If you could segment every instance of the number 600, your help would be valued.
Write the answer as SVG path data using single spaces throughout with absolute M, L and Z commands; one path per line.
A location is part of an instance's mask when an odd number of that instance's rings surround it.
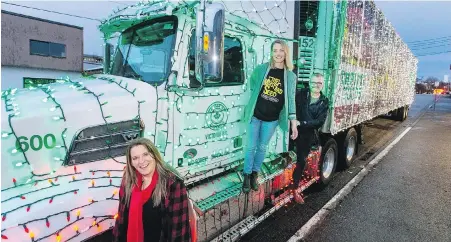
M 18 137 L 17 141 L 16 142 L 16 149 L 25 152 L 30 148 L 35 151 L 41 150 L 43 146 L 48 149 L 53 149 L 56 145 L 56 137 L 52 134 L 46 134 L 42 139 L 42 137 L 38 135 L 34 135 L 30 137 L 30 139 L 24 136 Z

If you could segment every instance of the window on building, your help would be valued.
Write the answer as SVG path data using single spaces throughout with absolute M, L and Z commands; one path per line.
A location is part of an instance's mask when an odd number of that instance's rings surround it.
M 243 58 L 242 47 L 241 43 L 238 39 L 226 36 L 224 36 L 224 62 L 223 77 L 222 82 L 218 83 L 206 83 L 205 86 L 215 86 L 240 85 L 244 83 L 243 64 Z M 196 46 L 195 39 L 195 31 L 193 31 L 190 42 L 189 59 L 189 71 L 190 87 L 199 87 L 200 85 L 195 76 L 195 51 Z
M 39 85 L 39 84 L 43 85 L 46 84 L 55 83 L 56 81 L 56 79 L 38 78 L 24 77 L 23 80 L 23 86 L 24 88 L 35 87 Z
M 49 56 L 61 58 L 65 58 L 66 56 L 66 45 L 57 43 L 40 41 L 34 40 L 30 40 L 30 54 L 33 55 Z

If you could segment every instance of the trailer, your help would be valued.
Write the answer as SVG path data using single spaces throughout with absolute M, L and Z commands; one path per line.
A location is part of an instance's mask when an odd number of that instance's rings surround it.
M 271 140 L 259 180 L 260 190 L 248 194 L 242 193 L 242 172 L 247 125 L 242 120 L 249 97 L 248 79 L 256 65 L 268 61 L 271 41 L 283 38 L 292 47 L 299 87 L 307 86 L 314 72 L 325 75 L 325 93 L 332 102 L 326 123 L 321 130 L 322 150 L 310 155 L 299 191 L 317 183 L 327 186 L 338 163 L 349 167 L 358 150 L 362 125 L 375 117 L 391 112 L 400 120 L 404 120 L 414 95 L 417 61 L 374 3 L 369 1 L 261 1 L 235 2 L 161 1 L 139 3 L 114 12 L 99 27 L 105 38 L 104 73 L 76 79 L 60 78 L 55 84 L 31 85 L 26 89 L 12 89 L 2 93 L 1 120 L 2 136 L 1 193 L 2 239 L 16 241 L 83 241 L 111 229 L 117 216 L 118 192 L 125 163 L 125 146 L 139 136 L 149 138 L 156 144 L 166 163 L 174 168 L 185 181 L 192 206 L 194 234 L 198 241 L 235 241 L 292 199 L 286 188 L 290 183 L 296 154 L 288 149 L 289 135 L 278 129 Z M 116 46 L 114 53 L 110 53 L 112 43 Z

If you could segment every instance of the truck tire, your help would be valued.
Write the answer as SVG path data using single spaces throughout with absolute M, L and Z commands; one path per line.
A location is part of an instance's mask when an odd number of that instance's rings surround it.
M 328 139 L 323 146 L 321 156 L 319 168 L 320 174 L 320 179 L 318 182 L 319 187 L 324 187 L 329 183 L 332 178 L 333 174 L 335 171 L 337 165 L 338 155 L 338 146 L 336 141 L 332 138 L 328 138 Z
M 401 121 L 401 122 L 405 120 L 407 118 L 408 112 L 408 108 L 407 106 L 403 106 L 403 107 L 398 108 L 396 112 L 396 119 L 397 121 Z
M 354 159 L 358 153 L 358 136 L 357 131 L 353 128 L 352 128 L 347 131 L 346 136 L 344 136 L 340 145 L 339 156 L 339 160 L 338 160 L 340 168 L 345 169 L 349 168 L 351 165 Z

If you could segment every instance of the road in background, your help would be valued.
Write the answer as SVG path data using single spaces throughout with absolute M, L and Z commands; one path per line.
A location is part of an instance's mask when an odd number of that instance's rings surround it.
M 323 222 L 305 241 L 332 241 L 336 242 L 343 241 L 428 241 L 447 242 L 451 241 L 451 107 L 451 97 L 441 97 L 437 103 L 435 111 L 429 108 L 425 114 L 374 169 Z

